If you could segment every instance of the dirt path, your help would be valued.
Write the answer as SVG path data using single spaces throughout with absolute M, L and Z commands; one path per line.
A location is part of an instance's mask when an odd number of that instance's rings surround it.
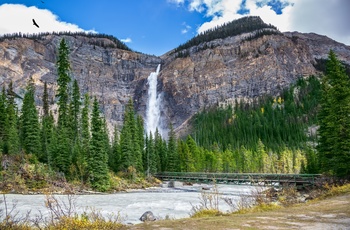
M 125 229 L 160 229 L 164 230 L 173 229 L 190 229 L 213 230 L 230 229 L 297 229 L 318 230 L 337 229 L 350 230 L 350 194 L 338 196 L 315 202 L 311 202 L 297 206 L 287 208 L 283 208 L 273 211 L 263 212 L 259 213 L 243 214 L 218 217 L 191 219 L 192 218 L 186 219 L 167 221 L 161 221 L 125 227 Z

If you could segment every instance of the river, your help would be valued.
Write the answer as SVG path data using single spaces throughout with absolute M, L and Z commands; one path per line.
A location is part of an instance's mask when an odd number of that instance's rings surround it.
M 189 217 L 193 206 L 200 205 L 201 192 L 212 192 L 213 188 L 209 190 L 202 190 L 203 187 L 207 188 L 207 185 L 195 185 L 191 186 L 182 186 L 175 188 L 153 188 L 145 190 L 137 190 L 120 193 L 103 195 L 75 195 L 77 213 L 87 212 L 92 209 L 100 211 L 103 216 L 114 215 L 120 215 L 122 223 L 129 224 L 133 224 L 140 223 L 139 217 L 146 211 L 151 211 L 158 218 L 162 219 L 167 218 L 176 219 Z M 25 195 L 9 194 L 5 196 L 9 208 L 12 207 L 13 202 L 17 202 L 16 210 L 20 215 L 24 215 L 27 211 L 31 211 L 30 216 L 35 217 L 40 212 L 45 215 L 49 214 L 48 210 L 45 206 L 45 195 Z M 220 198 L 228 197 L 236 201 L 238 201 L 242 195 L 250 195 L 256 188 L 252 186 L 232 185 L 217 185 Z M 219 209 L 224 212 L 231 211 L 231 207 L 225 203 L 221 198 L 219 204 Z M 61 200 L 67 204 L 67 196 L 63 195 L 56 195 L 57 199 Z M 4 209 L 3 201 L 0 205 L 0 209 Z

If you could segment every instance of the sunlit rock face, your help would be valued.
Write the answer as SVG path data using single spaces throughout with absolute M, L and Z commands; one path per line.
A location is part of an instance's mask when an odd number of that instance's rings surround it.
M 186 133 L 188 125 L 186 121 L 203 108 L 223 104 L 228 104 L 243 100 L 248 100 L 266 94 L 276 95 L 299 78 L 320 73 L 315 67 L 320 59 L 326 59 L 330 49 L 333 49 L 344 63 L 350 64 L 350 47 L 332 40 L 324 36 L 314 34 L 284 33 L 285 34 L 264 36 L 250 41 L 244 41 L 245 35 L 216 40 L 203 44 L 198 47 L 193 47 L 188 50 L 189 56 L 182 58 L 176 58 L 176 53 L 170 52 L 162 57 L 165 63 L 160 74 L 162 89 L 166 98 L 165 105 L 167 117 L 174 123 L 179 133 L 183 129 Z M 212 47 L 205 49 L 201 47 Z
M 108 47 L 112 47 L 113 41 L 108 39 L 79 36 L 63 36 L 49 35 L 38 39 L 28 39 L 24 38 L 6 39 L 0 43 L 0 84 L 12 82 L 15 88 L 16 93 L 23 96 L 27 82 L 32 77 L 36 85 L 36 101 L 40 108 L 42 104 L 41 98 L 43 91 L 43 87 L 45 80 L 48 84 L 49 94 L 54 104 L 57 100 L 55 93 L 57 86 L 56 57 L 59 44 L 62 38 L 65 38 L 70 50 L 71 78 L 78 81 L 82 95 L 88 92 L 92 97 L 96 96 L 100 102 L 101 108 L 111 126 L 113 124 L 121 125 L 124 109 L 129 99 L 134 97 L 135 93 L 135 88 L 140 80 L 142 83 L 161 61 L 159 57 Z M 52 106 L 55 112 L 56 106 Z
M 12 80 L 16 94 L 23 96 L 27 82 L 32 77 L 36 85 L 36 99 L 39 109 L 42 104 L 43 85 L 46 80 L 48 84 L 53 112 L 57 112 L 55 93 L 57 86 L 56 60 L 57 50 L 60 41 L 64 36 L 70 48 L 71 78 L 78 81 L 82 94 L 89 92 L 91 96 L 96 96 L 110 126 L 122 124 L 124 108 L 130 98 L 134 101 L 135 110 L 145 118 L 147 113 L 148 89 L 147 79 L 151 72 L 155 72 L 160 63 L 161 67 L 158 77 L 157 91 L 161 100 L 160 112 L 164 125 L 172 123 L 179 134 L 188 132 L 188 122 L 193 115 L 204 108 L 221 104 L 231 103 L 237 100 L 248 100 L 266 94 L 275 95 L 301 77 L 318 74 L 316 67 L 322 59 L 326 59 L 330 49 L 334 50 L 341 61 L 350 65 L 350 47 L 332 40 L 326 37 L 315 34 L 305 34 L 292 32 L 282 34 L 265 36 L 249 41 L 244 40 L 244 35 L 215 40 L 190 48 L 187 57 L 176 58 L 176 53 L 171 51 L 159 57 L 113 48 L 113 42 L 107 38 L 101 38 L 81 36 L 67 36 L 49 35 L 36 39 L 19 38 L 11 39 L 3 39 L 0 43 L 0 85 L 8 84 Z M 17 104 L 22 105 L 19 99 Z

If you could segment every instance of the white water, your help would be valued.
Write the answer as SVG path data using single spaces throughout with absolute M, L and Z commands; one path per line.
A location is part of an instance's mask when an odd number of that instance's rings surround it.
M 136 191 L 125 193 L 121 193 L 105 195 L 77 195 L 76 206 L 78 214 L 84 211 L 88 212 L 93 208 L 100 211 L 106 217 L 112 214 L 121 216 L 123 223 L 131 223 L 133 224 L 140 223 L 139 219 L 144 212 L 151 211 L 158 218 L 165 219 L 167 216 L 173 219 L 186 218 L 190 216 L 192 205 L 199 205 L 202 185 L 196 186 L 186 186 L 173 189 L 169 188 L 158 188 L 151 190 Z M 12 208 L 12 201 L 17 201 L 16 211 L 18 211 L 20 216 L 24 216 L 27 211 L 31 210 L 30 218 L 34 218 L 40 212 L 47 217 L 49 213 L 47 208 L 45 208 L 45 195 L 20 195 L 10 194 L 6 196 L 8 208 Z M 222 197 L 228 197 L 238 201 L 241 195 L 251 194 L 255 187 L 251 186 L 223 185 L 218 185 L 218 189 Z M 220 199 L 219 209 L 224 212 L 231 211 L 231 208 L 224 202 Z M 62 195 L 55 196 L 67 203 L 67 197 Z M 0 202 L 0 209 L 4 209 L 4 203 Z M 2 197 L 0 197 L 0 201 L 2 201 Z
M 149 85 L 148 92 L 147 112 L 146 119 L 146 131 L 148 136 L 151 132 L 154 137 L 154 135 L 155 134 L 157 127 L 159 132 L 161 135 L 162 133 L 160 129 L 160 117 L 161 115 L 160 110 L 161 98 L 157 93 L 157 79 L 160 69 L 160 63 L 155 71 L 157 72 L 153 72 L 149 75 L 148 80 L 148 87 Z

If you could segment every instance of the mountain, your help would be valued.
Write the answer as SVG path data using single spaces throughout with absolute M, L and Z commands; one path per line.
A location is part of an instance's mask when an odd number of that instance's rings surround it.
M 324 61 L 327 57 L 330 49 L 334 50 L 338 57 L 346 66 L 350 66 L 350 47 L 335 41 L 327 37 L 311 33 L 307 34 L 295 32 L 280 33 L 274 26 L 264 24 L 259 17 L 248 17 L 243 20 L 245 24 L 236 21 L 215 29 L 192 39 L 187 43 L 159 57 L 131 51 L 127 47 L 120 46 L 117 40 L 107 36 L 97 36 L 78 34 L 46 34 L 41 36 L 29 37 L 18 36 L 2 38 L 0 42 L 0 85 L 8 84 L 12 79 L 16 95 L 23 96 L 28 79 L 32 76 L 37 87 L 36 98 L 38 106 L 42 105 L 41 99 L 44 81 L 48 82 L 50 96 L 54 105 L 57 75 L 55 66 L 58 43 L 64 37 L 70 48 L 70 58 L 72 70 L 72 78 L 77 79 L 82 93 L 89 92 L 100 101 L 101 108 L 110 124 L 121 124 L 124 108 L 129 98 L 133 97 L 135 108 L 144 117 L 146 113 L 147 91 L 147 78 L 161 63 L 161 69 L 158 79 L 158 90 L 162 99 L 162 123 L 165 127 L 171 122 L 178 133 L 187 132 L 188 122 L 194 114 L 204 108 L 220 104 L 232 103 L 236 100 L 248 100 L 266 94 L 275 95 L 301 77 L 319 74 L 324 68 Z M 237 32 L 237 24 L 243 30 Z M 222 33 L 226 34 L 222 36 L 213 35 Z

